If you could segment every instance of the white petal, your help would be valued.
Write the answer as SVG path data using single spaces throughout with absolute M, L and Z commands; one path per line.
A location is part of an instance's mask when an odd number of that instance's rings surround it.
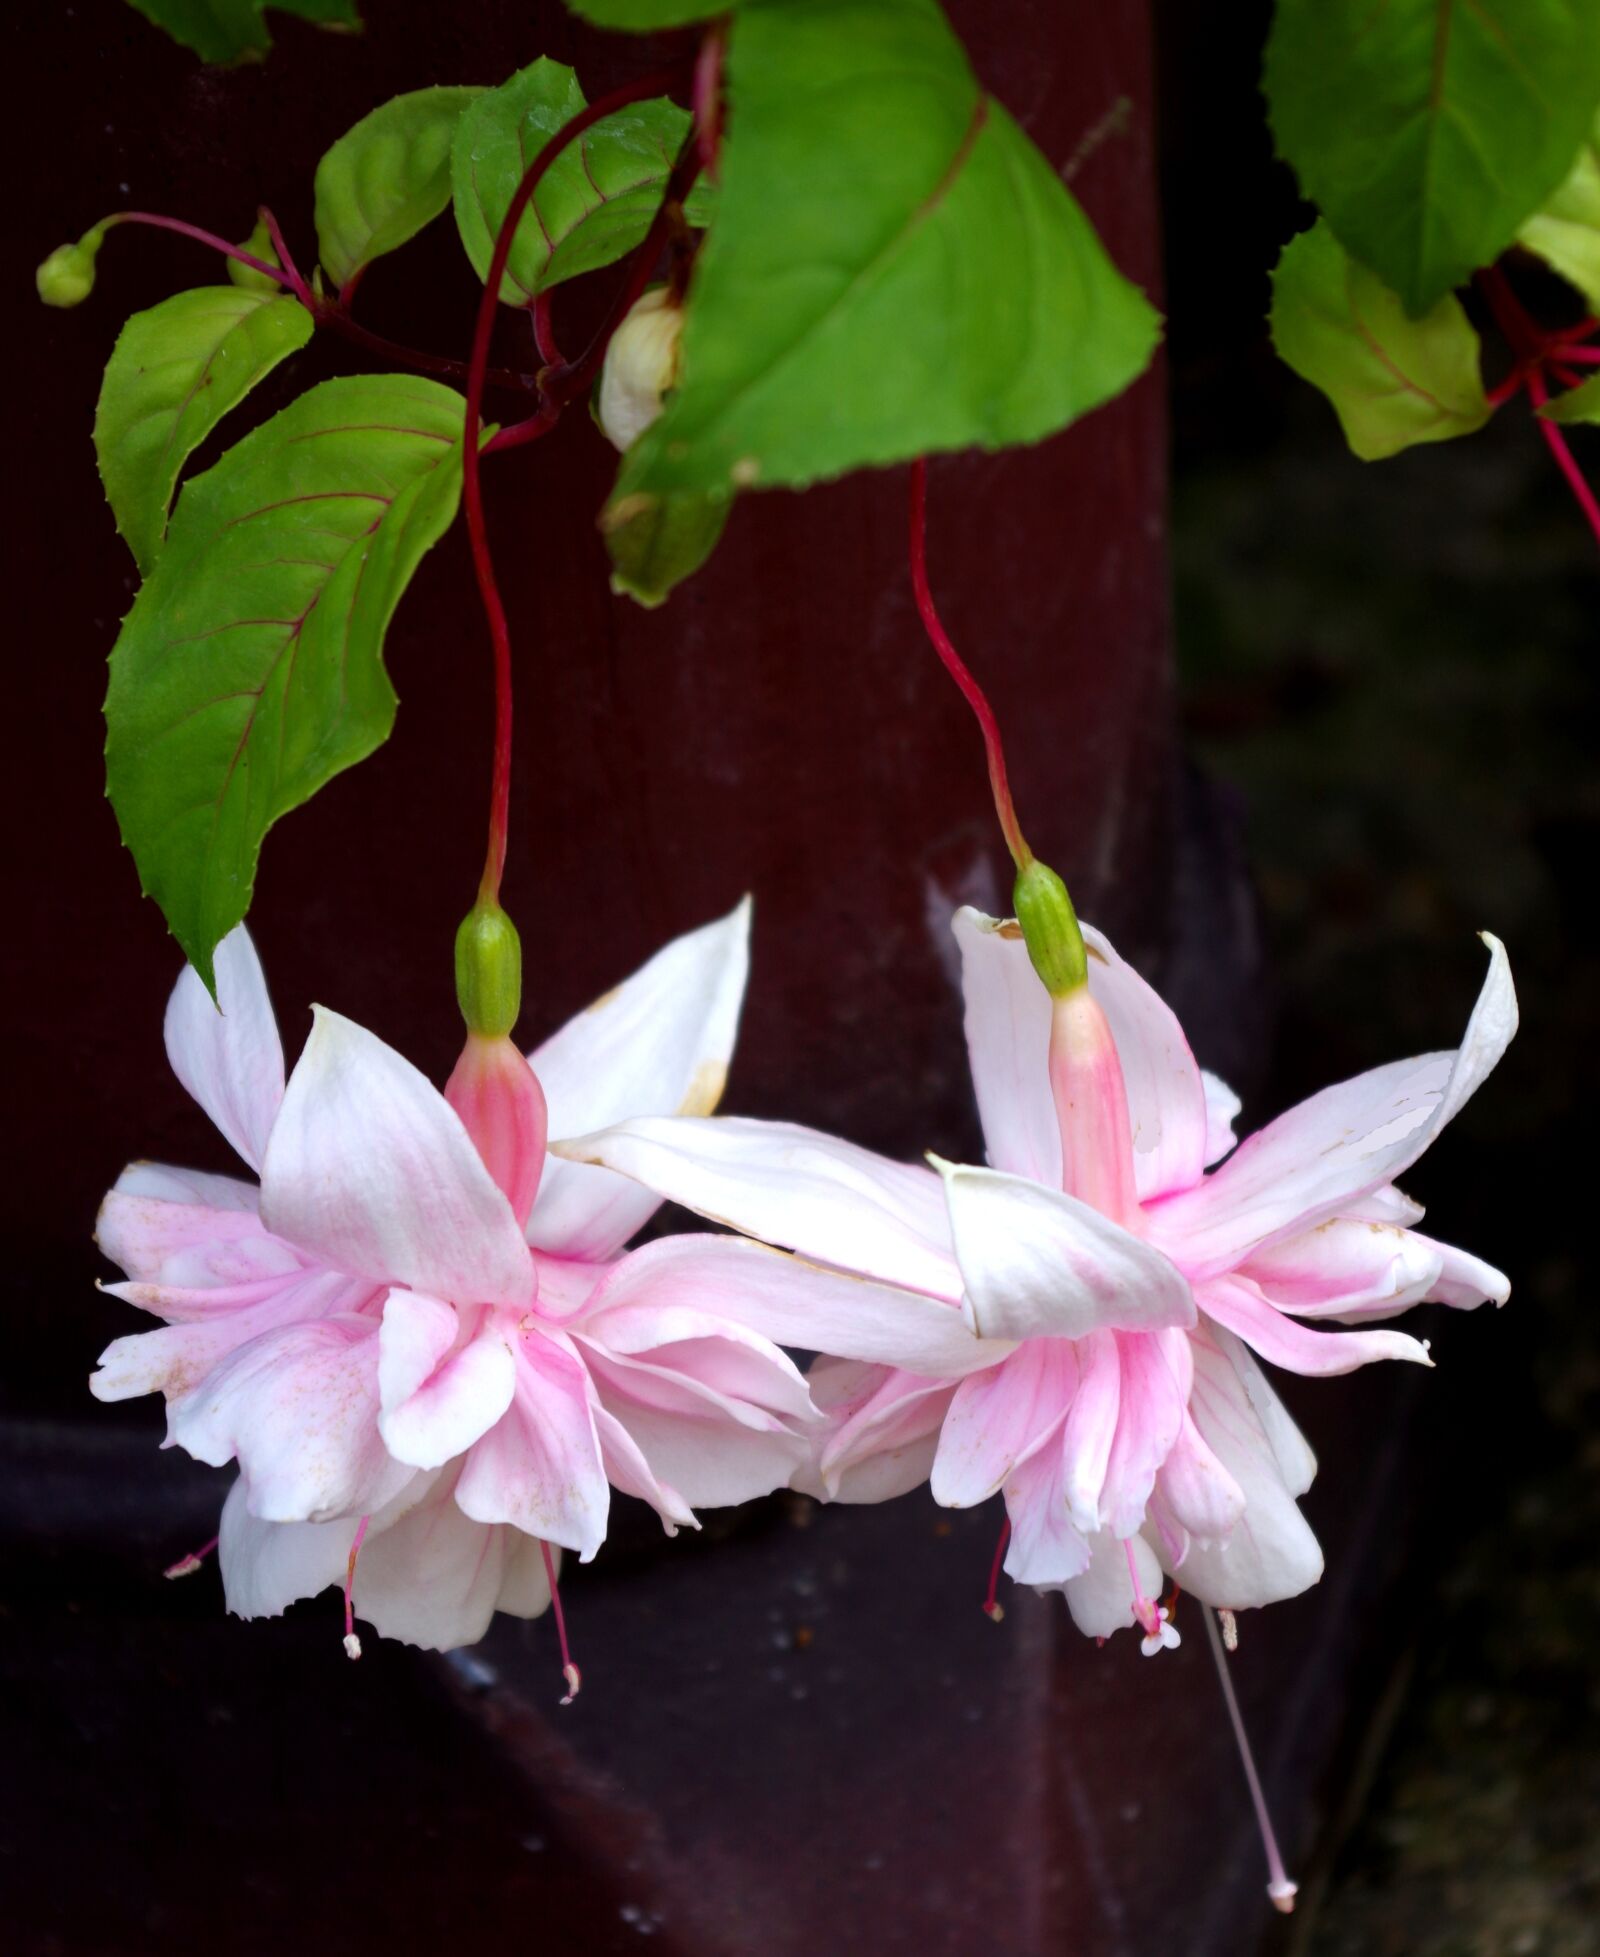
M 594 1295 L 581 1324 L 585 1333 L 615 1344 L 614 1318 L 621 1309 L 630 1313 L 627 1350 L 640 1350 L 634 1312 L 663 1313 L 662 1326 L 670 1331 L 675 1314 L 689 1307 L 755 1332 L 774 1344 L 894 1365 L 932 1377 L 957 1377 L 1002 1357 L 1008 1346 L 978 1341 L 954 1305 L 829 1270 L 756 1244 L 726 1237 L 683 1234 L 640 1247 L 614 1266 Z
M 376 1330 L 370 1320 L 336 1316 L 288 1326 L 257 1337 L 220 1363 L 191 1395 L 172 1404 L 171 1438 L 198 1460 L 220 1467 L 237 1457 L 245 1499 L 255 1515 L 274 1521 L 322 1521 L 381 1508 L 411 1478 L 412 1470 L 389 1461 L 377 1432 Z
M 1230 1159 L 1192 1190 L 1175 1195 L 1150 1212 L 1151 1233 L 1193 1276 L 1203 1276 L 1235 1266 L 1257 1246 L 1275 1237 L 1308 1229 L 1389 1183 L 1419 1157 L 1497 1063 L 1517 1028 L 1516 1002 L 1506 956 L 1500 942 L 1485 934 L 1491 965 L 1460 1050 L 1394 1063 L 1318 1093 L 1245 1141 Z
M 1323 1566 L 1320 1548 L 1296 1504 L 1280 1464 L 1279 1446 L 1264 1424 L 1250 1374 L 1235 1363 L 1237 1346 L 1224 1331 L 1213 1337 L 1193 1334 L 1195 1372 L 1190 1409 L 1197 1431 L 1245 1497 L 1244 1513 L 1223 1543 L 1192 1542 L 1183 1566 L 1183 1586 L 1210 1606 L 1235 1609 L 1260 1605 L 1296 1595 L 1318 1580 Z
M 1088 1538 L 1090 1558 L 1086 1571 L 1061 1585 L 1071 1616 L 1081 1633 L 1101 1640 L 1135 1623 L 1133 1581 L 1128 1562 L 1129 1544 L 1138 1570 L 1141 1593 L 1152 1600 L 1160 1593 L 1161 1569 L 1153 1550 L 1137 1535 L 1126 1543 L 1105 1530 Z
M 1204 1153 L 1204 1166 L 1209 1168 L 1230 1152 L 1237 1144 L 1233 1125 L 1241 1112 L 1242 1104 L 1238 1095 L 1215 1074 L 1203 1069 L 1201 1076 L 1206 1108 L 1206 1135 Z
M 507 1199 L 496 1186 L 455 1113 L 420 1072 L 375 1036 L 338 1015 L 318 1007 L 312 1034 L 291 1078 L 263 1168 L 262 1216 L 269 1229 L 338 1268 L 425 1291 L 459 1304 L 527 1305 L 534 1289 L 531 1258 Z
M 1004 1562 L 1005 1571 L 1017 1582 L 1051 1589 L 1080 1576 L 1088 1567 L 1090 1551 L 1087 1542 L 1069 1518 L 1063 1486 L 1063 1456 L 1058 1434 L 1017 1468 L 1004 1489 L 1011 1534 Z
M 546 1095 L 551 1138 L 577 1137 L 630 1118 L 651 1115 L 709 1115 L 719 1102 L 732 1054 L 747 976 L 750 901 L 747 897 L 730 915 L 671 942 L 636 973 L 568 1023 L 529 1057 Z M 529 1240 L 544 1250 L 587 1258 L 603 1258 L 622 1246 L 652 1214 L 659 1200 L 634 1182 L 597 1168 L 551 1157 L 547 1162 L 528 1229 Z
M 284 1092 L 284 1055 L 259 961 L 248 931 L 240 924 L 214 950 L 215 1003 L 193 967 L 186 966 L 171 995 L 165 1017 L 165 1046 L 175 1074 L 237 1153 L 258 1172 Z
M 839 1269 L 953 1300 L 961 1291 L 938 1179 L 925 1168 L 893 1162 L 862 1148 L 796 1125 L 727 1117 L 715 1119 L 640 1119 L 555 1147 L 570 1160 L 601 1162 L 707 1218 Z
M 1510 1297 L 1510 1280 L 1494 1267 L 1464 1251 L 1423 1237 L 1412 1232 L 1413 1242 L 1439 1257 L 1440 1271 L 1427 1295 L 1428 1299 L 1460 1309 L 1472 1309 L 1485 1302 L 1504 1305 Z
M 814 1440 L 811 1466 L 793 1483 L 822 1498 L 854 1503 L 878 1502 L 906 1493 L 928 1479 L 942 1422 L 955 1389 L 950 1381 L 929 1381 L 903 1371 L 822 1357 L 811 1368 L 807 1376 L 814 1403 L 829 1421 L 822 1436 Z
M 1278 1239 L 1254 1252 L 1240 1270 L 1274 1306 L 1304 1317 L 1355 1321 L 1395 1315 L 1430 1295 L 1444 1267 L 1440 1248 L 1411 1231 L 1392 1225 L 1351 1218 L 1334 1218 L 1310 1231 Z
M 475 1330 L 463 1340 L 461 1322 L 453 1306 L 421 1294 L 392 1289 L 385 1303 L 379 1339 L 380 1432 L 393 1457 L 419 1469 L 438 1469 L 466 1450 L 496 1423 L 510 1406 L 517 1376 L 509 1314 L 487 1307 L 474 1308 Z
M 1052 1002 L 1030 961 L 1018 924 L 997 920 L 965 905 L 955 913 L 952 928 L 960 951 L 969 1061 L 990 1164 L 997 1169 L 1059 1188 L 1062 1164 L 1060 1131 L 1047 1076 Z
M 1142 1524 L 1156 1475 L 1178 1438 L 1189 1393 L 1191 1368 L 1187 1338 L 1181 1333 L 1119 1334 L 1116 1340 L 1121 1379 L 1116 1429 L 1106 1471 L 1100 1503 L 1101 1520 L 1119 1537 L 1131 1536 Z
M 1194 1323 L 1194 1306 L 1187 1281 L 1165 1255 L 1086 1205 L 1057 1190 L 997 1172 L 936 1162 L 944 1179 L 953 1239 L 975 1326 L 983 1338 L 1080 1337 L 1102 1328 L 1152 1329 Z

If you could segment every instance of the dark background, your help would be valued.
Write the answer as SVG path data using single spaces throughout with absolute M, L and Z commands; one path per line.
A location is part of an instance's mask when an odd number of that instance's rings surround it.
M 636 1516 L 566 1589 L 587 1691 L 560 1714 L 550 1625 L 501 1625 L 475 1656 L 448 1662 L 385 1646 L 346 1666 L 331 1597 L 251 1627 L 225 1620 L 214 1573 L 166 1586 L 160 1567 L 212 1529 L 222 1478 L 157 1449 L 159 1410 L 89 1404 L 82 1378 L 127 1314 L 92 1291 L 94 1206 L 132 1154 L 223 1167 L 217 1140 L 165 1071 L 159 1017 L 177 960 L 100 800 L 101 663 L 134 584 L 96 483 L 87 432 L 100 370 L 122 316 L 217 271 L 199 248 L 151 233 L 112 236 L 93 300 L 67 315 L 31 303 L 31 265 L 108 209 L 144 206 L 242 237 L 267 200 L 307 259 L 317 154 L 376 99 L 433 81 L 496 80 L 542 51 L 575 62 L 591 97 L 663 52 L 582 33 L 558 7 L 367 0 L 364 37 L 326 37 L 281 16 L 264 66 L 207 72 L 115 0 L 9 16 L 13 88 L 11 738 L 3 792 L 15 885 L 1 957 L 13 999 L 0 1600 L 6 1718 L 0 1902 L 23 1952 L 370 1950 L 534 1938 L 547 1950 L 1109 1952 L 1174 1940 L 1188 1952 L 1585 1953 L 1596 1947 L 1596 1362 L 1586 1298 L 1583 1112 L 1595 1089 L 1594 939 L 1582 870 L 1594 843 L 1592 626 L 1600 558 L 1524 419 L 1371 469 L 1349 459 L 1327 406 L 1275 364 L 1261 332 L 1266 270 L 1298 216 L 1254 92 L 1264 8 L 1217 18 L 1015 0 L 953 9 L 982 75 L 1071 178 L 1122 267 L 1169 305 L 1171 357 L 1119 402 L 1040 450 L 934 465 L 931 552 L 940 602 L 1007 724 L 1024 822 L 1082 904 L 1175 999 L 1204 1059 L 1245 1088 L 1252 1122 L 1327 1079 L 1457 1039 L 1482 971 L 1476 927 L 1506 937 L 1524 998 L 1524 1032 L 1497 1077 L 1412 1179 L 1434 1229 L 1510 1269 L 1514 1303 L 1497 1316 L 1425 1313 L 1439 1371 L 1286 1385 L 1324 1460 L 1307 1508 L 1331 1555 L 1318 1591 L 1247 1622 L 1237 1674 L 1306 1905 L 1288 1926 L 1268 1917 L 1249 1817 L 1199 1638 L 1152 1667 L 1120 1639 L 1097 1654 L 1047 1602 L 1018 1595 L 998 1632 L 976 1610 L 996 1518 L 939 1513 L 924 1496 L 858 1513 L 774 1500 L 669 1545 Z M 962 899 L 1000 907 L 1000 866 L 971 724 L 918 637 L 904 582 L 902 472 L 744 501 L 712 566 L 655 616 L 608 599 L 593 523 L 610 460 L 578 414 L 548 443 L 498 464 L 488 490 L 521 661 L 517 804 L 506 901 L 524 930 L 529 1042 L 681 931 L 757 891 L 753 986 L 727 1107 L 810 1120 L 895 1152 L 975 1149 L 943 918 Z M 353 1014 L 442 1078 L 458 1041 L 448 942 L 476 878 L 489 715 L 486 645 L 459 532 L 426 560 L 388 641 L 402 706 L 394 740 L 268 839 L 253 920 L 292 1052 L 314 998 Z M 465 347 L 475 292 L 446 221 L 364 283 L 370 322 L 439 351 Z M 252 416 L 360 357 L 321 339 L 260 390 Z

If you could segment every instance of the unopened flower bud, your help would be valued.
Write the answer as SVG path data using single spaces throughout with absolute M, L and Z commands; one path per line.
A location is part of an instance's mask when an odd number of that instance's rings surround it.
M 228 277 L 233 284 L 245 290 L 261 292 L 276 292 L 281 289 L 278 281 L 237 259 L 226 260 Z M 276 266 L 279 260 L 265 221 L 259 218 L 250 236 L 241 242 L 239 249 L 264 263 Z
M 63 309 L 77 306 L 92 293 L 95 279 L 95 257 L 103 238 L 103 227 L 96 226 L 75 244 L 64 244 L 52 252 L 37 269 L 36 281 L 39 297 L 47 305 Z
M 521 965 L 520 938 L 513 923 L 496 901 L 480 901 L 462 922 L 455 942 L 455 965 L 458 1002 L 470 1033 L 492 1037 L 509 1035 L 520 1011 Z
M 663 286 L 644 293 L 615 332 L 607 349 L 598 392 L 597 415 L 602 431 L 619 451 L 626 451 L 661 413 L 666 395 L 676 385 L 683 314 L 679 301 Z
M 1057 873 L 1035 859 L 1019 872 L 1014 887 L 1014 908 L 1034 967 L 1052 998 L 1059 998 L 1087 984 L 1087 958 L 1081 932 L 1067 889 Z

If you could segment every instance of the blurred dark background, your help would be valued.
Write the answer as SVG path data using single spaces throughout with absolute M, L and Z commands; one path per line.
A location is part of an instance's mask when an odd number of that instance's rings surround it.
M 663 52 L 582 33 L 557 6 L 366 0 L 364 37 L 327 37 L 282 16 L 262 67 L 206 72 L 116 0 L 10 14 L 13 435 L 8 936 L 0 952 L 14 1006 L 0 1491 L 0 1664 L 4 1677 L 0 1893 L 20 1952 L 375 1950 L 536 1936 L 550 1952 L 679 1951 L 1193 1951 L 1577 1957 L 1600 1948 L 1597 1343 L 1587 1295 L 1584 1111 L 1595 1092 L 1595 941 L 1582 878 L 1596 823 L 1593 654 L 1600 557 L 1522 413 L 1468 441 L 1365 467 L 1348 456 L 1329 408 L 1276 363 L 1262 333 L 1267 268 L 1301 217 L 1255 92 L 1267 10 L 1102 9 L 1029 0 L 952 8 L 982 75 L 1062 164 L 1124 269 L 1167 302 L 1169 357 L 1125 399 L 1043 449 L 934 467 L 932 555 L 940 601 L 1007 723 L 1029 833 L 1186 1017 L 1202 1057 L 1245 1089 L 1252 1123 L 1328 1079 L 1458 1038 L 1482 972 L 1478 927 L 1506 938 L 1524 1001 L 1523 1032 L 1499 1074 L 1411 1179 L 1435 1231 L 1504 1265 L 1517 1288 L 1504 1313 L 1429 1317 L 1438 1372 L 1286 1384 L 1324 1462 L 1307 1508 L 1331 1555 L 1322 1587 L 1247 1624 L 1238 1677 L 1304 1901 L 1290 1924 L 1269 1918 L 1239 1777 L 1198 1636 L 1160 1666 L 1082 1642 L 1045 1601 L 1018 1597 L 998 1633 L 976 1611 L 996 1517 L 940 1514 L 924 1496 L 858 1513 L 775 1500 L 670 1545 L 634 1515 L 567 1591 L 588 1690 L 559 1714 L 549 1625 L 507 1626 L 454 1662 L 386 1647 L 347 1667 L 330 1598 L 251 1627 L 225 1620 L 215 1573 L 164 1585 L 161 1566 L 212 1531 L 222 1478 L 157 1448 L 159 1411 L 91 1405 L 83 1375 L 127 1313 L 94 1294 L 93 1209 L 131 1154 L 223 1167 L 217 1143 L 165 1070 L 158 1028 L 177 958 L 99 799 L 102 661 L 134 586 L 95 480 L 87 432 L 100 369 L 125 313 L 219 274 L 199 249 L 152 234 L 113 236 L 92 301 L 64 316 L 32 304 L 32 264 L 110 208 L 165 209 L 242 238 L 264 199 L 310 256 L 310 176 L 319 152 L 378 98 L 435 81 L 496 80 L 542 51 L 575 62 L 591 96 Z M 653 617 L 608 599 L 593 524 L 609 459 L 578 416 L 490 484 L 522 659 L 519 805 L 508 899 L 528 944 L 530 1041 L 679 932 L 757 891 L 756 968 L 728 1106 L 813 1120 L 897 1153 L 975 1148 L 941 917 L 1003 890 L 972 729 L 918 638 L 903 582 L 901 474 L 746 501 L 708 572 Z M 352 1012 L 442 1078 L 458 1041 L 447 946 L 476 872 L 489 703 L 484 638 L 458 533 L 427 560 L 389 638 L 402 707 L 394 741 L 269 837 L 253 920 L 292 1052 L 313 998 Z M 465 344 L 475 294 L 446 221 L 363 286 L 373 324 L 442 351 Z M 260 414 L 354 358 L 320 340 L 260 391 Z

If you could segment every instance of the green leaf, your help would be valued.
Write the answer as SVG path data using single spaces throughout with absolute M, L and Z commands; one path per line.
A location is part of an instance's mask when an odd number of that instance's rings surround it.
M 1415 317 L 1508 247 L 1523 222 L 1560 184 L 1600 102 L 1600 0 L 1279 0 L 1266 60 L 1265 83 L 1277 145 L 1348 251 L 1376 272 Z
M 305 344 L 314 330 L 310 314 L 294 298 L 230 286 L 183 291 L 128 320 L 107 363 L 93 431 L 100 472 L 116 523 L 145 574 L 161 550 L 172 495 L 184 462 L 232 408 L 289 354 Z
M 630 596 L 648 610 L 661 605 L 677 584 L 702 567 L 719 540 L 731 509 L 731 497 L 689 491 L 619 498 L 607 506 L 600 521 L 613 567 L 611 588 L 615 594 Z
M 1029 442 L 1054 432 L 1121 391 L 1146 367 L 1157 339 L 1158 317 L 1116 269 L 1060 177 L 1001 107 L 981 90 L 934 0 L 752 0 L 732 20 L 728 52 L 729 132 L 722 150 L 717 217 L 699 257 L 688 294 L 679 384 L 662 417 L 631 449 L 618 487 L 622 495 L 759 483 L 794 485 L 935 450 Z
M 1350 446 L 1362 460 L 1382 459 L 1410 446 L 1449 439 L 1479 429 L 1492 413 L 1481 383 L 1479 339 L 1455 297 L 1445 297 L 1420 319 L 1410 318 L 1395 294 L 1346 253 L 1325 222 L 1288 243 L 1274 272 L 1270 324 L 1274 346 L 1287 365 L 1330 398 Z
M 230 64 L 264 55 L 271 46 L 271 37 L 262 17 L 266 6 L 329 27 L 356 29 L 361 24 L 354 0 L 129 0 L 136 10 L 210 64 Z
M 1600 375 L 1595 375 L 1581 385 L 1558 396 L 1539 411 L 1547 419 L 1556 423 L 1600 425 Z
M 568 146 L 545 173 L 517 230 L 499 297 L 507 304 L 526 305 L 534 295 L 560 282 L 615 262 L 643 241 L 689 126 L 688 113 L 663 99 L 653 99 L 609 115 Z M 487 278 L 496 238 L 525 171 L 549 139 L 587 105 L 571 69 L 543 57 L 468 108 L 457 127 L 452 162 L 455 215 L 464 246 L 480 278 Z M 707 223 L 714 193 L 703 184 L 689 198 L 684 209 L 691 223 Z
M 733 12 L 740 0 L 566 0 L 571 11 L 598 26 L 616 30 L 650 32 L 710 19 Z
M 127 619 L 113 653 L 106 709 L 108 789 L 145 890 L 159 903 L 187 956 L 209 984 L 214 946 L 248 910 L 261 841 L 271 824 L 388 737 L 397 701 L 380 657 L 388 619 L 422 555 L 452 521 L 460 485 L 462 402 L 457 393 L 423 378 L 379 374 L 323 382 L 240 442 L 180 495 L 165 548 Z
M 399 95 L 368 114 L 331 147 L 318 164 L 315 180 L 315 218 L 322 264 L 339 289 L 372 260 L 402 246 L 445 209 L 451 198 L 451 146 L 462 112 L 484 91 L 474 87 L 435 87 Z
M 1596 121 L 1564 181 L 1553 195 L 1518 231 L 1518 242 L 1537 255 L 1581 292 L 1592 309 L 1600 309 L 1600 120 Z

